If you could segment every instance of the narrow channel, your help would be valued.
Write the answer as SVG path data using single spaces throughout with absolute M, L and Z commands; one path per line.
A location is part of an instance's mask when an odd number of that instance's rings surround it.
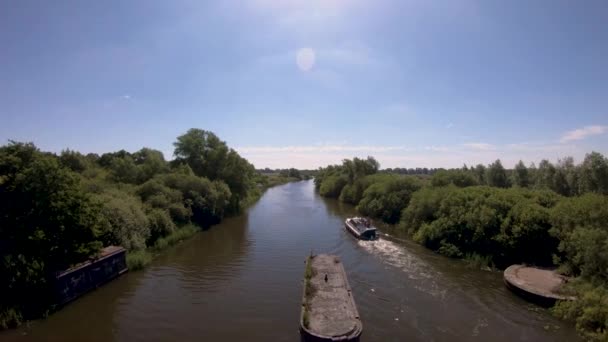
M 500 272 L 468 269 L 463 262 L 439 256 L 404 238 L 395 237 L 392 227 L 381 227 L 382 236 L 378 241 L 360 242 L 344 230 L 344 218 L 355 214 L 354 207 L 320 197 L 315 193 L 312 181 L 302 181 L 269 189 L 255 206 L 239 217 L 230 218 L 161 255 L 144 271 L 130 273 L 72 303 L 49 318 L 0 335 L 1 340 L 20 341 L 84 341 L 299 341 L 298 324 L 305 257 L 310 253 L 332 253 L 340 256 L 346 269 L 363 323 L 362 341 L 578 341 L 573 327 L 552 317 L 549 312 L 527 303 L 505 289 Z

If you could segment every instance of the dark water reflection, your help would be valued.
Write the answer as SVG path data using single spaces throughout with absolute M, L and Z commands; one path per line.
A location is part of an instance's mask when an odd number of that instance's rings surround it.
M 312 182 L 300 182 L 269 189 L 261 200 L 243 216 L 232 218 L 163 254 L 147 270 L 129 274 L 71 304 L 46 320 L 32 323 L 29 327 L 0 335 L 0 340 L 115 341 L 296 341 L 304 257 L 312 251 L 339 254 L 345 265 L 363 321 L 365 341 L 570 341 L 577 339 L 572 327 L 552 318 L 550 314 L 517 298 L 504 288 L 500 273 L 467 269 L 462 262 L 441 257 L 401 237 L 390 227 L 381 227 L 385 235 L 380 240 L 369 242 L 357 241 L 342 228 L 344 218 L 355 213 L 353 207 L 335 201 L 322 199 L 314 193 Z

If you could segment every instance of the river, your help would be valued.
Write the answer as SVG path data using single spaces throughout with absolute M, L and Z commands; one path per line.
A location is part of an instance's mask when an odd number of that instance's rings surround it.
M 380 226 L 383 235 L 378 241 L 360 242 L 344 230 L 344 218 L 355 214 L 354 207 L 317 196 L 312 181 L 303 181 L 270 188 L 257 203 L 241 216 L 231 218 L 160 255 L 146 270 L 127 274 L 68 305 L 47 319 L 33 322 L 22 328 L 0 334 L 0 340 L 13 341 L 299 341 L 298 327 L 305 257 L 312 252 L 338 254 L 344 263 L 364 327 L 362 341 L 578 341 L 573 327 L 552 317 L 550 313 L 520 299 L 505 289 L 500 272 L 468 269 L 463 262 L 439 256 L 408 240 L 396 237 L 392 227 Z

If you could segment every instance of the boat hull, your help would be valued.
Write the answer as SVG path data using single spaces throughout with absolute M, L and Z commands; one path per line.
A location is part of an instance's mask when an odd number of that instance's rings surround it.
M 347 219 L 344 224 L 347 231 L 349 232 L 358 239 L 363 240 L 373 240 L 377 239 L 377 237 L 375 229 L 373 230 L 368 230 L 363 232 L 359 231 L 349 219 Z

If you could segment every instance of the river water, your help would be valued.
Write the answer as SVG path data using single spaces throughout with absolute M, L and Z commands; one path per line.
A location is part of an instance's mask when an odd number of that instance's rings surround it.
M 45 320 L 33 322 L 20 329 L 0 334 L 0 340 L 15 341 L 299 341 L 298 327 L 305 257 L 311 253 L 332 253 L 341 256 L 364 326 L 362 341 L 569 341 L 578 340 L 573 327 L 553 318 L 547 311 L 525 302 L 505 289 L 500 272 L 467 269 L 463 262 L 439 256 L 410 241 L 396 237 L 393 228 L 381 226 L 382 236 L 378 241 L 360 242 L 344 230 L 344 218 L 356 214 L 353 207 L 317 196 L 312 181 L 303 181 L 270 188 L 257 203 L 241 216 L 229 219 L 162 254 L 144 271 L 129 273 L 72 303 Z

